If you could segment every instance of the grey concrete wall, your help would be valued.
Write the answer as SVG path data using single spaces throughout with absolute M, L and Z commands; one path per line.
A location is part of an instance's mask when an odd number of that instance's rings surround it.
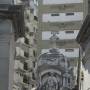
M 9 42 L 7 42 L 7 40 L 4 41 L 2 40 L 4 37 L 0 35 L 0 90 L 8 90 L 8 80 L 10 79 L 8 78 L 9 72 L 8 72 L 9 71 L 9 45 L 8 44 Z M 1 40 L 2 40 L 2 41 Z
M 11 79 L 9 78 L 11 74 L 10 75 L 10 70 L 11 72 L 13 67 L 9 67 L 12 65 L 10 65 L 11 63 L 10 59 L 11 61 L 10 49 L 11 51 L 11 45 L 12 39 L 11 41 L 12 37 L 11 39 L 12 31 L 12 23 L 8 20 L 0 20 L 0 90 L 11 90 L 11 88 L 9 88 L 11 84 Z M 12 61 L 14 61 L 13 58 L 12 58 Z M 14 55 L 11 56 L 13 57 Z

